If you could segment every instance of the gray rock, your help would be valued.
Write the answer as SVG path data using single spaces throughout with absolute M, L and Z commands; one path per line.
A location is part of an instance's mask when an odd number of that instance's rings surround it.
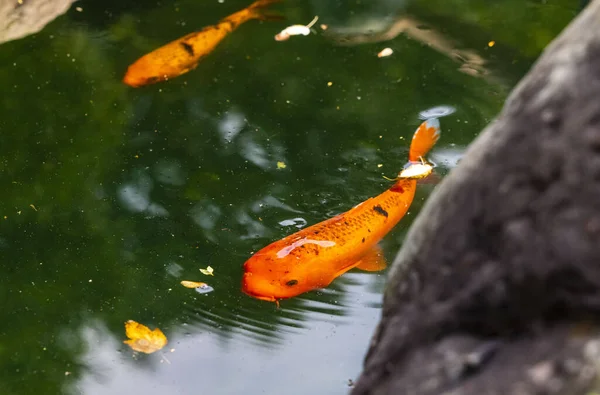
M 513 91 L 500 114 L 470 146 L 461 162 L 436 189 L 413 224 L 393 265 L 385 294 L 382 316 L 366 357 L 363 371 L 353 390 L 352 395 L 379 394 L 587 394 L 600 388 L 597 376 L 600 368 L 600 135 L 600 0 L 594 0 L 546 50 L 528 74 Z
M 75 0 L 0 0 L 0 43 L 22 38 L 28 35 L 36 33 L 40 31 L 50 22 L 67 11 Z

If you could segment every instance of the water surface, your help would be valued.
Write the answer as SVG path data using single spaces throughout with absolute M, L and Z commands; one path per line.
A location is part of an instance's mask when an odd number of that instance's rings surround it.
M 464 0 L 393 1 L 286 1 L 274 7 L 288 18 L 279 22 L 248 22 L 229 37 L 192 72 L 166 83 L 133 89 L 120 83 L 127 65 L 146 52 L 247 6 L 248 0 L 158 2 L 122 1 L 91 2 L 81 1 L 39 33 L 0 45 L 1 132 L 0 161 L 2 196 L 0 203 L 0 394 L 123 394 L 131 392 L 193 394 L 346 394 L 349 380 L 356 378 L 380 312 L 385 274 L 353 271 L 337 279 L 331 286 L 276 305 L 250 298 L 239 291 L 243 262 L 254 252 L 274 240 L 346 210 L 390 186 L 383 176 L 393 177 L 406 161 L 409 139 L 420 122 L 419 112 L 438 105 L 453 105 L 457 112 L 441 120 L 443 136 L 432 154 L 442 178 L 458 161 L 467 145 L 498 112 L 507 94 L 543 49 L 578 11 L 576 2 L 503 1 L 492 4 Z M 124 322 L 131 319 L 164 330 L 170 344 L 152 355 L 135 355 L 124 343 Z M 409 213 L 381 243 L 391 261 L 407 230 L 434 185 L 421 185 Z M 309 22 L 317 14 L 329 30 L 276 43 L 273 36 L 289 24 Z M 215 291 L 203 295 L 179 285 L 180 280 L 206 281 Z M 375 56 L 386 46 L 395 50 L 387 59 Z M 214 277 L 203 276 L 198 269 L 213 266 Z M 411 33 L 394 35 L 394 25 Z

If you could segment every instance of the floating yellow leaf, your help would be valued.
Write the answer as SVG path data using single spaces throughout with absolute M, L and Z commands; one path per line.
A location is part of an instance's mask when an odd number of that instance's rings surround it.
M 138 351 L 150 354 L 163 348 L 167 343 L 167 339 L 163 332 L 158 328 L 156 328 L 152 331 L 147 327 L 132 320 L 128 320 L 125 324 L 126 336 L 130 339 L 123 342 L 129 345 L 134 351 Z
M 282 169 L 286 168 L 286 164 L 284 162 L 280 161 L 277 162 L 277 167 L 278 169 Z
M 495 41 L 490 41 L 488 44 L 489 47 L 493 47 L 495 45 Z
M 181 281 L 181 285 L 182 285 L 187 288 L 197 288 L 205 286 L 207 286 L 207 284 L 203 282 L 199 282 L 189 281 L 183 280 L 185 281 Z
M 214 276 L 213 271 L 214 271 L 212 267 L 208 265 L 206 269 L 199 269 L 203 275 L 209 275 Z
M 423 162 L 424 163 L 413 163 L 403 169 L 398 176 L 398 178 L 418 179 L 427 177 L 431 174 L 433 170 L 433 166 L 427 163 Z

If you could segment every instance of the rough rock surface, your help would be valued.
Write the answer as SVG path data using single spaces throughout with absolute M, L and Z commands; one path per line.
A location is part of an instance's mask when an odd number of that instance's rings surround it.
M 538 61 L 509 97 L 501 113 L 470 146 L 461 162 L 433 193 L 413 225 L 393 265 L 385 295 L 382 317 L 365 360 L 364 369 L 351 394 L 462 394 L 587 394 L 600 389 L 600 209 L 600 0 L 594 0 L 545 51 Z
M 21 38 L 40 31 L 50 22 L 67 11 L 75 0 L 0 0 L 0 43 Z

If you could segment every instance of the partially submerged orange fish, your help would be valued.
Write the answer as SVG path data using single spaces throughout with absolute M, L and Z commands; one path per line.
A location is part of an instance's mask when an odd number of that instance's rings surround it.
M 393 186 L 378 196 L 368 199 L 346 212 L 292 234 L 261 249 L 245 262 L 242 283 L 242 291 L 250 296 L 263 300 L 275 302 L 279 300 L 296 296 L 305 292 L 327 286 L 337 277 L 353 268 L 357 268 L 369 271 L 376 271 L 384 269 L 386 265 L 383 255 L 377 244 L 405 215 L 414 197 L 418 177 L 399 177 Z M 424 122 L 416 131 L 411 144 L 409 158 L 423 158 L 439 138 L 439 121 L 430 119 Z
M 123 79 L 124 84 L 134 87 L 138 87 L 170 79 L 183 74 L 195 68 L 200 60 L 207 55 L 230 33 L 246 21 L 253 19 L 270 19 L 278 17 L 264 15 L 261 9 L 280 0 L 257 0 L 248 7 L 221 20 L 218 24 L 206 27 L 200 31 L 189 34 L 165 45 L 143 56 L 130 65 Z

